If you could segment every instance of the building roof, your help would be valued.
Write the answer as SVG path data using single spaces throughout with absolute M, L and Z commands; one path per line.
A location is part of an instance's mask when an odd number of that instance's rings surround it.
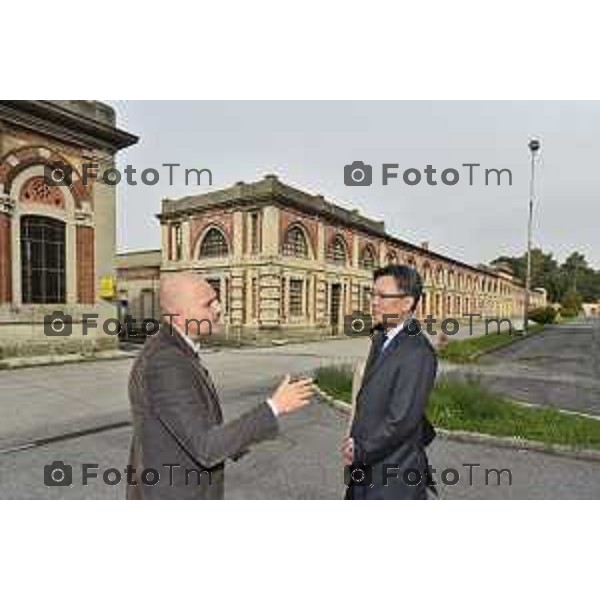
M 140 138 L 116 127 L 115 111 L 108 105 L 94 101 L 0 100 L 0 121 L 4 121 L 20 127 L 42 133 L 64 142 L 85 147 L 99 147 L 114 153 L 121 149 L 135 144 Z
M 288 205 L 294 205 L 301 209 L 323 217 L 328 217 L 336 222 L 367 231 L 380 236 L 385 233 L 384 222 L 368 218 L 360 214 L 358 210 L 348 210 L 326 200 L 321 194 L 314 195 L 288 185 L 281 182 L 276 175 L 268 174 L 261 180 L 251 183 L 239 182 L 230 187 L 202 194 L 184 197 L 176 200 L 166 199 L 162 201 L 162 211 L 158 218 L 166 216 L 176 216 L 229 203 L 251 203 L 260 200 L 279 200 Z
M 122 269 L 129 268 L 137 268 L 160 267 L 162 258 L 160 249 L 152 249 L 148 250 L 144 250 L 124 252 L 116 254 L 115 263 L 116 268 Z
M 259 201 L 277 201 L 288 206 L 294 206 L 304 211 L 324 217 L 336 224 L 351 227 L 385 240 L 393 247 L 424 256 L 432 260 L 448 262 L 476 273 L 498 278 L 508 279 L 517 285 L 521 283 L 502 268 L 498 269 L 487 265 L 472 265 L 446 255 L 435 252 L 426 247 L 408 242 L 386 232 L 384 222 L 371 219 L 360 214 L 358 210 L 349 210 L 325 199 L 321 194 L 314 195 L 281 182 L 275 174 L 268 174 L 261 180 L 251 183 L 239 182 L 230 187 L 201 194 L 174 199 L 163 199 L 160 214 L 156 216 L 162 222 L 192 214 L 196 212 L 229 204 L 249 204 Z

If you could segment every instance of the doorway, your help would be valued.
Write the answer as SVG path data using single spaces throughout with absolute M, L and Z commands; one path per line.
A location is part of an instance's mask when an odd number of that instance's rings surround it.
M 331 284 L 331 334 L 335 336 L 340 335 L 340 320 L 341 298 L 341 284 Z

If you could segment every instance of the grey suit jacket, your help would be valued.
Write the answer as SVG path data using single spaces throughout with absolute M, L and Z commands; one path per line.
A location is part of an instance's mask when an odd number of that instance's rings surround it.
M 424 418 L 429 395 L 434 385 L 437 368 L 437 357 L 429 341 L 422 335 L 411 336 L 402 330 L 390 343 L 383 354 L 378 354 L 383 334 L 377 334 L 373 340 L 361 386 L 356 399 L 356 405 L 350 435 L 354 440 L 355 462 L 363 463 L 369 467 L 371 478 L 370 485 L 352 485 L 347 489 L 346 499 L 420 499 L 426 497 L 428 464 L 424 446 Z M 421 473 L 420 481 L 415 486 L 410 476 L 413 469 Z M 386 481 L 385 464 L 389 475 Z
M 230 423 L 224 424 L 219 399 L 209 374 L 191 347 L 175 329 L 171 332 L 168 324 L 163 323 L 158 333 L 147 340 L 130 373 L 129 394 L 133 425 L 133 432 L 129 463 L 136 472 L 132 479 L 135 485 L 127 485 L 127 499 L 224 499 L 224 463 L 227 458 L 237 458 L 247 450 L 250 445 L 275 436 L 278 432 L 278 421 L 270 407 L 265 401 Z M 159 473 L 159 481 L 153 484 L 156 478 L 152 468 Z

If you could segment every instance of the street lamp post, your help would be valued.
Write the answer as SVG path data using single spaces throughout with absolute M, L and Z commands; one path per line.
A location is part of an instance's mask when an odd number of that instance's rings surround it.
M 533 207 L 534 199 L 535 163 L 535 159 L 536 155 L 540 149 L 541 145 L 540 141 L 536 139 L 531 139 L 528 145 L 531 156 L 531 170 L 530 183 L 529 206 L 527 241 L 527 258 L 526 279 L 524 309 L 524 331 L 526 335 L 529 329 L 528 320 L 528 316 L 530 304 L 531 286 L 531 256 L 532 234 Z

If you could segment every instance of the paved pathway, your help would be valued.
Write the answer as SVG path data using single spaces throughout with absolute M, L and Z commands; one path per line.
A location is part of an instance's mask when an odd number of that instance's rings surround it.
M 35 447 L 23 447 L 27 442 L 49 436 L 55 436 L 92 427 L 121 423 L 130 419 L 125 387 L 131 360 L 117 360 L 0 372 L 0 498 L 120 498 L 124 496 L 123 486 L 110 487 L 98 481 L 88 487 L 46 488 L 43 482 L 43 466 L 57 459 L 73 465 L 76 474 L 84 462 L 98 463 L 103 467 L 125 468 L 130 432 L 128 426 Z M 228 498 L 340 498 L 343 492 L 342 469 L 338 456 L 338 447 L 346 427 L 346 417 L 320 402 L 315 402 L 307 410 L 284 419 L 282 437 L 259 446 L 241 461 L 228 466 L 226 492 Z M 494 448 L 439 439 L 432 445 L 432 465 L 439 470 L 455 468 L 460 474 L 460 484 L 443 489 L 445 498 L 600 498 L 600 463 L 561 458 L 540 453 Z M 266 397 L 285 372 L 307 372 L 322 364 L 353 361 L 365 356 L 367 340 L 346 339 L 273 348 L 219 351 L 207 354 L 205 358 L 221 392 L 226 417 L 231 418 Z M 485 485 L 485 469 L 511 469 L 513 480 L 509 486 L 505 475 L 500 485 Z M 474 468 L 474 486 L 468 485 L 469 471 L 465 463 L 480 463 L 482 468 Z M 551 342 L 553 348 L 561 348 L 560 337 Z M 580 339 L 586 340 L 589 333 L 586 328 Z M 565 376 L 574 375 L 572 367 Z

